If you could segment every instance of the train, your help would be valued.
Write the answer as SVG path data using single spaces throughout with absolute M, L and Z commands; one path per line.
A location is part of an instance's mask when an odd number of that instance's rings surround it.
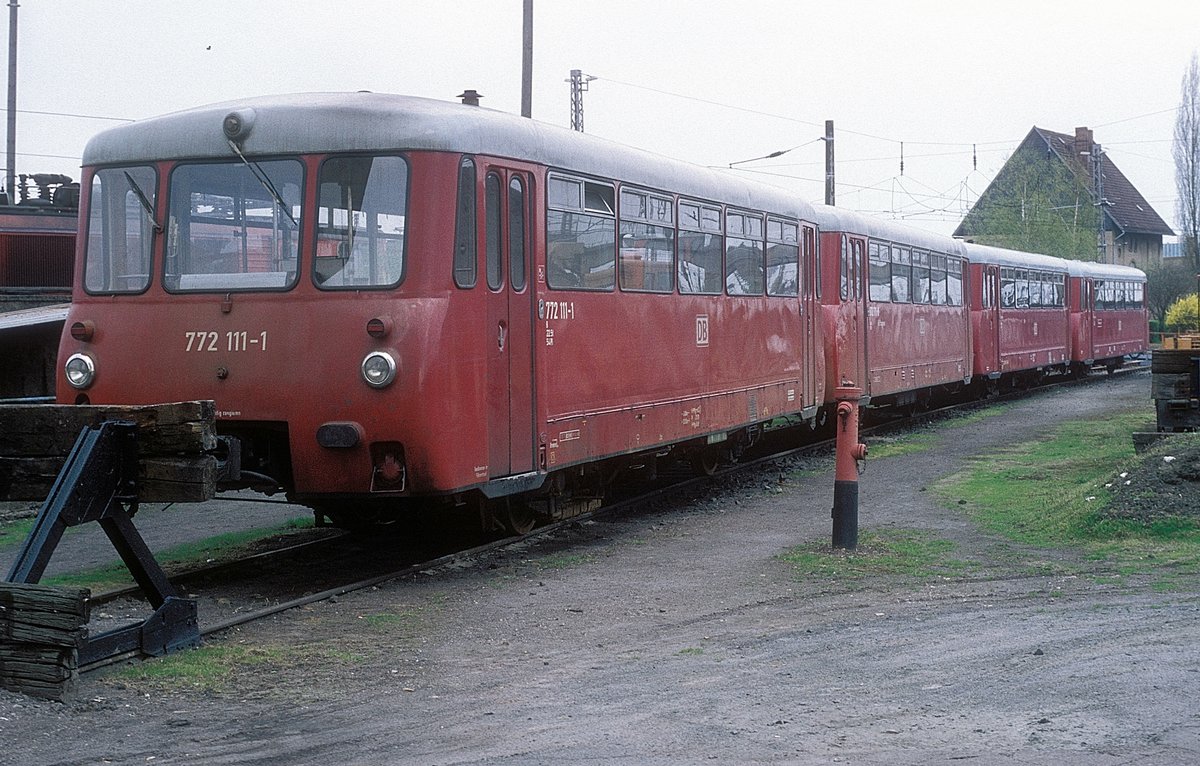
M 205 106 L 115 127 L 95 136 L 85 147 L 74 296 L 59 348 L 59 403 L 128 404 L 204 399 L 216 402 L 224 484 L 278 492 L 340 526 L 367 526 L 442 507 L 466 507 L 516 532 L 593 507 L 622 472 L 650 472 L 668 460 L 711 472 L 782 422 L 819 430 L 831 415 L 835 387 L 854 383 L 872 408 L 922 407 L 944 395 L 980 395 L 1054 374 L 1077 375 L 1148 348 L 1143 272 L 1129 267 L 1069 261 L 983 246 L 804 201 L 787 191 L 472 104 L 363 92 L 265 96 Z
M 57 371 L 56 355 L 71 294 L 78 218 L 78 185 L 67 176 L 45 173 L 17 175 L 15 195 L 0 190 L 0 360 L 0 401 L 42 402 L 52 400 Z

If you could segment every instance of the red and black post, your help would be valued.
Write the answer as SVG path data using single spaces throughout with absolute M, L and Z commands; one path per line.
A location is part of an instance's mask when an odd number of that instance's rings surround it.
M 859 406 L 863 392 L 861 388 L 846 382 L 834 390 L 837 403 L 835 487 L 832 514 L 833 524 L 832 547 L 853 550 L 857 547 L 858 529 L 858 462 L 867 456 L 867 446 L 859 441 Z

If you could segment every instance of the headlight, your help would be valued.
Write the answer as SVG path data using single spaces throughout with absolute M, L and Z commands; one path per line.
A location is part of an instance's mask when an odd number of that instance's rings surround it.
M 89 355 L 77 353 L 69 357 L 64 366 L 65 375 L 69 384 L 78 389 L 83 389 L 89 387 L 95 379 L 95 363 Z
M 381 351 L 375 351 L 368 354 L 363 360 L 361 366 L 361 373 L 364 381 L 370 386 L 377 388 L 384 388 L 394 381 L 397 371 L 397 365 L 391 354 Z

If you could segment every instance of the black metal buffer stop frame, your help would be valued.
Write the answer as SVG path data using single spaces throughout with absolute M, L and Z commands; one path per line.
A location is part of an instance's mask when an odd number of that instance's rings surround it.
M 106 421 L 95 427 L 83 428 L 40 510 L 32 530 L 7 576 L 7 582 L 37 584 L 66 528 L 94 521 L 99 523 L 155 611 L 142 622 L 91 637 L 80 651 L 79 662 L 84 664 L 134 650 L 150 656 L 158 656 L 200 644 L 196 601 L 180 597 L 131 521 L 137 510 L 138 439 L 136 423 L 124 421 Z

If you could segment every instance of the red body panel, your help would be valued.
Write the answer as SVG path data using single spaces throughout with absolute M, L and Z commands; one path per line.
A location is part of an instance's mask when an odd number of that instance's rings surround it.
M 1113 359 L 1143 351 L 1149 347 L 1148 328 L 1149 315 L 1146 309 L 1096 309 L 1095 304 L 1093 279 L 1071 276 L 1070 281 L 1071 302 L 1071 358 L 1074 363 L 1091 364 L 1098 360 Z
M 547 290 L 540 284 L 539 305 L 545 307 L 537 341 L 539 408 L 549 469 L 603 455 L 622 454 L 794 413 L 820 402 L 803 401 L 803 332 L 799 299 L 733 298 L 625 293 L 569 293 Z
M 827 351 L 832 362 L 827 379 L 828 392 L 845 381 L 860 382 L 866 396 L 872 399 L 949 384 L 962 383 L 969 379 L 971 367 L 971 339 L 967 307 L 869 301 L 867 288 L 869 261 L 865 256 L 855 257 L 854 241 L 862 242 L 861 252 L 866 253 L 866 237 L 860 232 L 822 232 L 822 247 L 825 275 L 826 333 L 833 341 Z M 845 301 L 840 298 L 840 261 L 843 235 L 847 240 L 850 288 Z

